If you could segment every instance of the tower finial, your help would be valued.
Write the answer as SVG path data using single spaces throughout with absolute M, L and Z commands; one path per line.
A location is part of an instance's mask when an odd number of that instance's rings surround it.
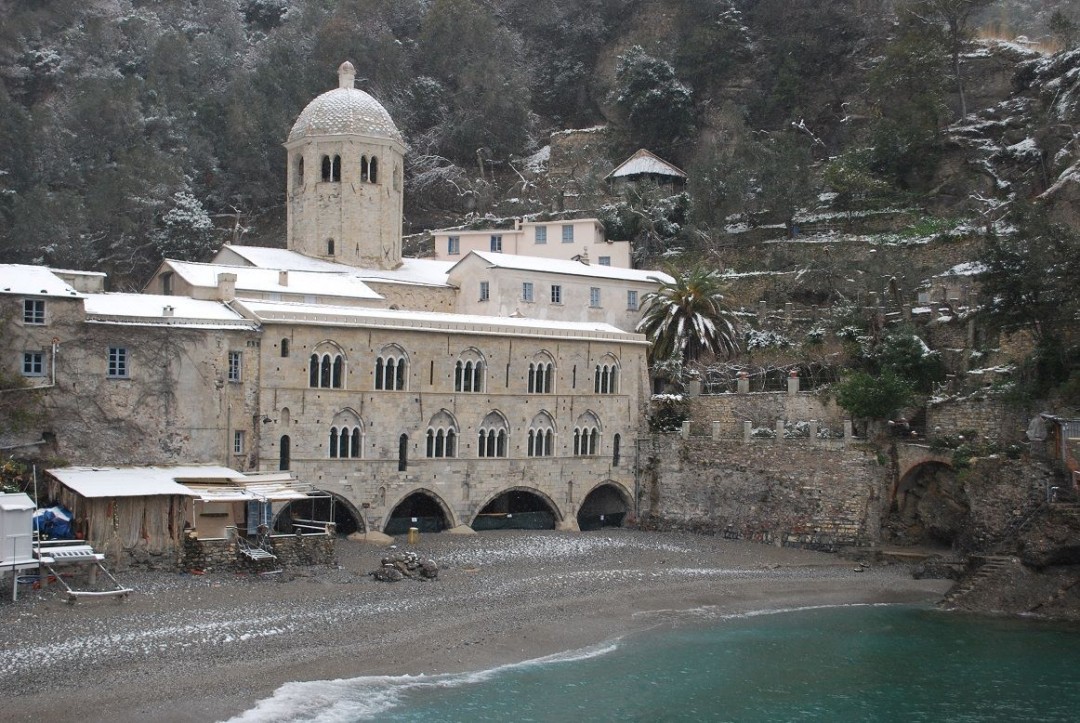
M 339 78 L 339 88 L 345 88 L 350 89 L 354 88 L 355 78 L 355 69 L 351 62 L 345 61 L 340 65 L 338 70 Z

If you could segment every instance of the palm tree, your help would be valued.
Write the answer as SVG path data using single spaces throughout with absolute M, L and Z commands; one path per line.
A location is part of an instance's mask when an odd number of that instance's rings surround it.
M 672 272 L 673 282 L 663 282 L 658 290 L 644 295 L 642 319 L 636 327 L 638 332 L 644 333 L 651 341 L 650 361 L 654 362 L 679 356 L 683 362 L 692 361 L 705 354 L 729 357 L 739 349 L 735 317 L 723 302 L 723 285 L 716 272 L 699 264 L 681 274 Z

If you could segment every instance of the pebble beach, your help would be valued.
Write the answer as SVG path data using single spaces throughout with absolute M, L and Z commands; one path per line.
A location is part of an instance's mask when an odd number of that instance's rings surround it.
M 97 599 L 68 604 L 56 587 L 24 591 L 13 604 L 8 587 L 0 599 L 0 695 L 3 720 L 156 721 L 226 720 L 244 714 L 286 682 L 374 675 L 425 675 L 480 670 L 585 647 L 661 625 L 693 624 L 693 619 L 763 610 L 861 603 L 934 603 L 950 585 L 946 580 L 914 580 L 905 565 L 862 566 L 838 556 L 688 534 L 613 529 L 587 533 L 505 531 L 466 536 L 428 533 L 410 547 L 401 537 L 394 549 L 339 539 L 335 565 L 286 569 L 268 576 L 209 570 L 200 575 L 136 570 L 117 571 L 118 580 L 135 591 L 125 600 Z M 370 575 L 388 553 L 412 550 L 440 566 L 436 580 L 377 581 Z

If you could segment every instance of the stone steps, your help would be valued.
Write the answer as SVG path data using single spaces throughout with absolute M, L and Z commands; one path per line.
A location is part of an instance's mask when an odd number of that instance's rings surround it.
M 1013 558 L 1006 556 L 972 556 L 972 562 L 982 561 L 977 570 L 946 595 L 943 601 L 946 605 L 953 605 L 979 587 L 985 581 L 995 576 L 1002 570 L 1014 564 Z

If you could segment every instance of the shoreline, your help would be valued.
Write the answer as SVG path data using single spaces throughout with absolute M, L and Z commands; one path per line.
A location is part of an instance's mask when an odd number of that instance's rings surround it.
M 595 533 L 507 532 L 473 536 L 423 535 L 415 550 L 436 560 L 442 569 L 436 582 L 379 583 L 367 576 L 387 549 L 339 540 L 337 568 L 290 569 L 271 578 L 213 573 L 201 577 L 155 572 L 120 573 L 137 591 L 128 602 L 96 601 L 67 605 L 51 590 L 0 603 L 0 612 L 12 622 L 0 629 L 0 689 L 5 697 L 5 720 L 33 720 L 46 711 L 57 720 L 224 720 L 246 712 L 286 682 L 480 671 L 593 646 L 664 625 L 694 624 L 724 615 L 822 605 L 873 603 L 933 604 L 950 587 L 946 580 L 913 580 L 905 566 L 888 565 L 855 572 L 856 564 L 837 556 L 680 533 L 657 533 L 615 529 Z

